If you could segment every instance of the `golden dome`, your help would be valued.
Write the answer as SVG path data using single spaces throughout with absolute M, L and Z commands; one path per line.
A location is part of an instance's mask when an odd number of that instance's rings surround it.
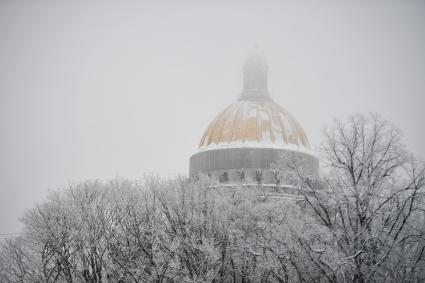
M 207 149 L 216 147 L 227 146 L 235 147 L 244 146 L 292 148 L 298 150 L 310 150 L 310 146 L 308 140 L 304 131 L 298 122 L 286 110 L 276 103 L 269 99 L 251 100 L 245 100 L 240 100 L 230 105 L 215 118 L 209 125 L 204 133 L 199 146 L 200 149 Z

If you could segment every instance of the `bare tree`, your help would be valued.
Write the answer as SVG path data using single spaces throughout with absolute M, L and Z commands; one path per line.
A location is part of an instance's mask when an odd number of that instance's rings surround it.
M 6 239 L 2 246 L 0 256 L 0 282 L 37 282 L 42 280 L 42 276 L 39 272 L 39 267 L 30 250 L 28 245 L 23 237 L 19 236 L 20 237 Z
M 324 131 L 325 139 L 321 148 L 327 171 L 322 181 L 314 181 L 303 178 L 303 186 L 309 193 L 305 195 L 305 201 L 323 230 L 314 235 L 295 232 L 299 246 L 317 272 L 327 281 L 374 282 L 386 282 L 392 280 L 396 282 L 417 282 L 425 280 L 425 255 L 424 251 L 425 240 L 423 216 L 424 212 L 425 169 L 423 164 L 416 161 L 406 153 L 400 141 L 400 132 L 389 123 L 376 115 L 372 114 L 367 116 L 357 115 L 350 117 L 347 123 L 335 121 L 334 126 Z

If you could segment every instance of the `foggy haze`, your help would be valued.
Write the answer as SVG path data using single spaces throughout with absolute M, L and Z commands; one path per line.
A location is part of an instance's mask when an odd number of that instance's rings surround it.
M 269 64 L 269 90 L 274 100 L 291 113 L 302 125 L 313 147 L 319 145 L 321 128 L 335 117 L 344 118 L 351 113 L 373 111 L 390 120 L 403 131 L 407 148 L 425 158 L 425 113 L 425 1 L 262 1 L 169 2 L 143 1 L 30 1 L 2 1 L 0 6 L 0 234 L 18 232 L 20 227 L 18 220 L 25 210 L 44 200 L 48 191 L 87 179 L 104 179 L 118 176 L 138 178 L 144 173 L 155 172 L 165 176 L 188 173 L 189 156 L 195 152 L 203 132 L 213 117 L 237 98 L 242 91 L 242 64 L 256 42 Z

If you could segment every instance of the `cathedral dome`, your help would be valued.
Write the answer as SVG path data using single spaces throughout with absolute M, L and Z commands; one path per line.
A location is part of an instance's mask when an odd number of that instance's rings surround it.
M 254 100 L 245 100 L 241 99 L 226 108 L 211 122 L 205 131 L 199 145 L 200 150 L 233 147 L 250 147 L 279 148 L 290 149 L 302 151 L 310 151 L 310 146 L 308 140 L 304 131 L 301 126 L 291 115 L 288 111 L 270 99 Z
M 296 164 L 298 168 L 309 176 L 316 176 L 318 172 L 318 159 L 310 150 L 309 142 L 305 133 L 300 124 L 283 108 L 272 100 L 267 87 L 268 73 L 268 66 L 265 58 L 255 51 L 245 62 L 243 69 L 243 90 L 237 101 L 226 108 L 214 118 L 205 131 L 200 142 L 198 151 L 190 157 L 189 172 L 190 176 L 207 180 L 213 182 L 232 184 L 273 184 L 277 186 L 291 186 L 291 180 L 285 177 L 286 171 L 291 170 L 290 166 Z

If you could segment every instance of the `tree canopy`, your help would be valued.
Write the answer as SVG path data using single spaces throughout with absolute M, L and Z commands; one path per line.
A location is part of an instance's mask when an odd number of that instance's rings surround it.
M 346 121 L 335 121 L 330 127 L 325 129 L 320 149 L 322 168 L 320 177 L 303 176 L 303 171 L 294 164 L 291 175 L 297 178 L 298 197 L 293 199 L 277 198 L 254 188 L 212 186 L 183 177 L 166 179 L 153 175 L 145 176 L 141 182 L 119 178 L 108 181 L 85 181 L 50 193 L 47 200 L 31 209 L 21 218 L 25 228 L 20 236 L 10 238 L 3 242 L 0 252 L 0 282 L 267 282 L 425 282 L 425 165 L 413 157 L 402 144 L 400 132 L 392 124 L 373 114 L 352 116 Z

